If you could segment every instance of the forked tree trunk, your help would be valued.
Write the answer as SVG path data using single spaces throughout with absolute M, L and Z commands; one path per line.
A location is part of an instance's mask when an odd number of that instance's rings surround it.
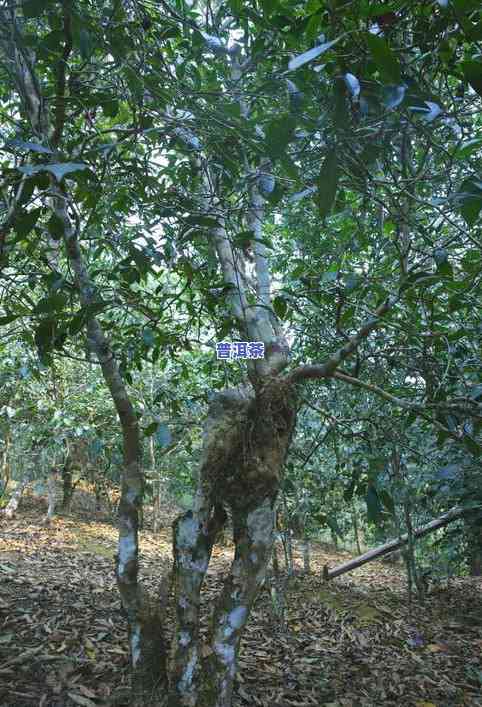
M 211 407 L 205 431 L 205 441 L 199 483 L 193 509 L 177 520 L 174 526 L 174 541 L 177 620 L 169 701 L 169 707 L 230 707 L 241 638 L 257 595 L 265 580 L 267 568 L 272 551 L 276 497 L 279 487 L 284 459 L 290 443 L 295 420 L 295 404 L 292 387 L 278 383 L 267 385 L 256 395 L 245 390 L 225 391 L 216 398 Z M 199 637 L 200 593 L 214 542 L 227 518 L 220 503 L 226 504 L 232 513 L 235 553 L 231 569 L 214 609 L 208 643 L 202 647 Z

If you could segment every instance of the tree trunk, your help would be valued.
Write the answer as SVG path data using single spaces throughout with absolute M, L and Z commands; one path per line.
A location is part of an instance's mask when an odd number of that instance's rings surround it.
M 160 470 L 156 470 L 156 461 L 154 441 L 154 437 L 151 435 L 149 439 L 149 453 L 151 472 L 153 479 L 153 532 L 158 533 L 160 529 L 161 499 L 161 489 Z
M 482 576 L 482 519 L 479 512 L 479 518 L 474 520 L 470 519 L 467 523 L 468 559 L 468 563 L 470 575 L 474 577 L 478 577 Z
M 148 705 L 162 704 L 167 682 L 165 656 L 159 607 L 143 592 L 138 582 L 138 541 L 139 519 L 144 488 L 144 479 L 141 465 L 142 447 L 137 414 L 131 401 L 114 354 L 99 322 L 95 317 L 87 321 L 87 340 L 90 348 L 96 355 L 119 418 L 123 439 L 123 458 L 121 495 L 118 512 L 119 532 L 118 553 L 116 557 L 116 578 L 123 608 L 127 616 L 130 650 L 133 696 L 134 703 Z M 77 232 L 69 216 L 65 195 L 52 178 L 51 188 L 54 212 L 63 225 L 63 237 L 67 257 L 74 273 L 82 306 L 89 310 L 98 300 L 98 296 L 84 263 L 77 238 Z
M 10 463 L 9 454 L 11 439 L 11 435 L 9 431 L 5 435 L 4 444 L 4 448 L 2 454 L 1 462 L 0 466 L 1 470 L 1 478 L 3 482 L 2 491 L 1 489 L 2 495 L 6 494 L 7 489 L 10 479 Z
M 285 562 L 285 568 L 288 576 L 293 576 L 293 553 L 292 536 L 292 532 L 290 528 L 286 528 L 281 532 L 283 551 Z
M 295 422 L 295 404 L 292 389 L 277 381 L 264 386 L 256 395 L 246 389 L 224 391 L 217 396 L 211 405 L 204 433 L 204 447 L 198 486 L 193 508 L 174 523 L 174 544 L 177 617 L 169 707 L 230 707 L 241 637 L 256 597 L 264 582 L 272 548 L 274 521 L 274 505 L 280 482 L 283 465 Z M 232 516 L 235 553 L 230 573 L 218 598 L 212 619 L 208 645 L 201 646 L 199 638 L 199 617 L 200 593 L 214 543 L 226 521 L 227 515 L 221 504 L 228 505 Z
M 210 636 L 210 651 L 203 661 L 203 683 L 200 703 L 200 707 L 230 707 L 241 638 L 254 602 L 265 581 L 266 572 L 272 548 L 274 521 L 274 500 L 268 497 L 250 512 L 239 510 L 233 514 L 233 532 L 236 549 L 231 571 L 219 598 L 213 615 Z
M 55 515 L 56 497 L 57 470 L 54 466 L 50 471 L 48 475 L 47 482 L 48 502 L 48 506 L 47 513 L 45 518 L 45 522 L 48 526 Z
M 310 542 L 309 538 L 305 534 L 303 538 L 302 545 L 303 562 L 304 574 L 311 574 L 311 565 L 310 567 L 311 559 L 311 549 Z
M 272 561 L 273 573 L 275 578 L 278 579 L 280 574 L 279 563 L 278 550 L 278 546 L 276 540 L 273 543 L 272 557 Z
M 359 530 L 357 512 L 355 504 L 352 499 L 351 507 L 351 511 L 355 542 L 356 542 L 357 551 L 361 556 L 361 548 L 359 534 Z
M 379 547 L 369 551 L 358 557 L 343 564 L 332 570 L 325 566 L 323 572 L 324 579 L 328 580 L 343 574 L 359 567 L 366 563 L 390 553 L 406 544 L 408 539 L 407 535 L 404 535 L 399 539 L 391 541 Z M 418 529 L 413 530 L 414 537 L 420 537 L 434 531 L 463 516 L 467 510 L 455 507 L 445 514 Z
M 32 480 L 32 474 L 31 470 L 26 470 L 18 483 L 18 484 L 11 496 L 8 503 L 4 509 L 4 513 L 7 519 L 12 519 L 15 515 L 17 510 L 23 493 L 28 485 Z
M 73 482 L 73 472 L 72 470 L 73 464 L 69 453 L 62 468 L 62 499 L 61 508 L 63 512 L 70 513 L 74 489 Z

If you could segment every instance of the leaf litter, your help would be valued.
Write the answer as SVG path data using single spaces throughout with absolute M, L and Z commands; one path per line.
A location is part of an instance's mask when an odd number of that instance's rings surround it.
M 335 566 L 346 559 L 348 555 L 316 544 L 312 551 L 312 575 L 301 574 L 302 556 L 295 547 L 295 576 L 286 582 L 286 612 L 282 622 L 274 608 L 268 587 L 257 600 L 243 639 L 233 707 L 252 705 L 279 707 L 373 707 L 377 705 L 428 707 L 482 706 L 482 580 L 478 578 L 454 578 L 449 585 L 436 587 L 423 603 L 413 602 L 409 613 L 404 577 L 400 570 L 375 561 L 326 584 L 322 579 L 323 565 Z M 84 511 L 56 517 L 49 528 L 44 525 L 39 501 L 28 496 L 16 520 L 0 524 L 0 707 L 94 707 L 100 705 L 129 706 L 126 626 L 115 584 L 114 557 L 118 545 L 116 524 Z M 168 523 L 157 536 L 146 529 L 140 532 L 141 558 L 140 575 L 143 585 L 156 595 L 160 576 L 171 566 L 171 535 Z M 202 598 L 202 636 L 206 635 L 210 611 L 231 563 L 233 547 L 215 547 Z M 173 615 L 167 617 L 172 630 Z

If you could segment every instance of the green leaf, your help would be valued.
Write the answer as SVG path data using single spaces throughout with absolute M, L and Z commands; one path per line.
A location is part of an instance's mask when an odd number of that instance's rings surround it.
M 482 182 L 474 178 L 468 178 L 462 183 L 456 195 L 456 201 L 459 205 L 461 215 L 469 226 L 473 226 L 478 219 L 479 213 L 482 208 Z
M 201 215 L 192 215 L 185 219 L 186 223 L 199 225 L 208 228 L 213 228 L 220 227 L 219 221 L 212 217 Z
M 401 80 L 401 70 L 397 59 L 384 38 L 368 33 L 366 36 L 366 41 L 372 57 L 380 72 L 383 78 L 395 83 L 399 84 Z
M 144 436 L 151 436 L 157 431 L 158 427 L 158 422 L 151 422 L 144 430 Z
M 294 136 L 294 132 L 296 127 L 296 118 L 288 113 L 283 116 L 275 119 L 270 122 L 266 129 L 266 146 L 269 153 L 273 158 L 281 157 L 285 152 L 287 146 Z
M 23 13 L 25 18 L 29 19 L 38 17 L 49 8 L 50 4 L 50 0 L 25 0 L 23 4 Z
M 475 400 L 479 400 L 482 399 L 482 384 L 477 384 L 470 389 L 469 393 L 469 397 Z
M 51 164 L 45 166 L 45 170 L 51 172 L 59 182 L 68 174 L 86 169 L 89 167 L 85 164 L 79 163 L 59 163 L 57 164 Z
M 8 324 L 16 320 L 20 315 L 14 314 L 6 316 L 0 317 L 0 326 L 3 326 Z
M 280 296 L 276 296 L 273 301 L 273 308 L 276 314 L 280 319 L 284 319 L 286 315 L 288 308 L 288 304 L 285 298 Z
M 482 97 L 482 61 L 467 61 L 462 63 L 462 68 L 465 78 L 475 91 Z
M 474 138 L 463 143 L 456 151 L 455 156 L 458 159 L 463 159 L 471 156 L 475 152 L 482 150 L 482 138 Z
M 7 142 L 5 147 L 17 147 L 24 150 L 45 154 L 53 154 L 52 150 L 38 143 L 30 142 L 26 142 L 19 139 L 15 139 Z
M 26 237 L 35 225 L 39 217 L 41 212 L 41 207 L 22 213 L 16 217 L 14 224 L 14 229 L 17 234 L 22 238 Z
M 53 164 L 37 165 L 35 166 L 29 165 L 17 167 L 17 170 L 29 176 L 42 172 L 51 172 L 59 182 L 69 173 L 80 171 L 88 168 L 88 165 L 81 163 L 55 163 Z
M 275 13 L 278 8 L 278 0 L 260 0 L 264 16 L 268 17 Z
M 463 440 L 465 446 L 471 454 L 473 454 L 475 458 L 480 460 L 482 453 L 482 448 L 473 438 L 468 435 L 464 435 Z
M 322 165 L 318 179 L 317 203 L 320 216 L 324 218 L 330 213 L 334 203 L 338 186 L 339 176 L 339 170 L 336 149 L 332 148 L 327 155 Z
M 53 342 L 57 329 L 57 325 L 55 319 L 45 319 L 40 322 L 35 333 L 35 342 L 40 351 L 43 352 L 50 350 L 53 346 Z
M 344 277 L 345 283 L 345 287 L 347 292 L 351 292 L 357 289 L 361 285 L 363 281 L 363 277 L 356 273 L 350 272 Z
M 180 506 L 186 509 L 192 509 L 193 505 L 194 499 L 192 495 L 187 493 L 184 493 L 179 500 Z
M 315 59 L 330 48 L 339 41 L 343 37 L 339 37 L 336 39 L 316 46 L 300 55 L 297 56 L 290 60 L 288 64 L 288 70 L 293 71 L 307 63 Z
M 400 105 L 403 101 L 405 96 L 406 87 L 403 83 L 402 85 L 388 85 L 383 87 L 382 94 L 382 101 L 384 105 L 388 108 L 393 109 Z
M 60 311 L 64 308 L 66 301 L 65 295 L 58 293 L 45 298 L 43 298 L 40 300 L 35 308 L 35 313 L 52 313 Z
M 87 29 L 82 28 L 79 33 L 79 47 L 81 56 L 84 61 L 88 61 L 93 51 L 93 44 L 91 36 Z
M 114 98 L 109 98 L 108 100 L 104 100 L 101 104 L 102 109 L 105 116 L 113 118 L 118 114 L 119 110 L 119 101 Z
M 147 328 L 143 330 L 142 335 L 143 340 L 145 344 L 148 348 L 151 348 L 154 344 L 155 340 L 154 335 L 151 329 Z
M 83 328 L 86 319 L 84 310 L 79 310 L 81 311 L 73 316 L 69 324 L 69 332 L 72 336 L 76 334 Z

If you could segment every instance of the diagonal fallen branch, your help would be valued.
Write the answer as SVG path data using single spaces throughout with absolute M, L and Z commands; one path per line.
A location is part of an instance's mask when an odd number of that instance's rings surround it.
M 407 533 L 398 539 L 389 542 L 365 553 L 350 561 L 346 562 L 331 570 L 325 565 L 323 569 L 323 580 L 329 580 L 359 567 L 366 563 L 397 550 L 407 542 L 408 538 Z M 419 528 L 414 531 L 414 537 L 421 537 L 459 518 L 467 512 L 466 508 L 455 507 L 438 518 Z

